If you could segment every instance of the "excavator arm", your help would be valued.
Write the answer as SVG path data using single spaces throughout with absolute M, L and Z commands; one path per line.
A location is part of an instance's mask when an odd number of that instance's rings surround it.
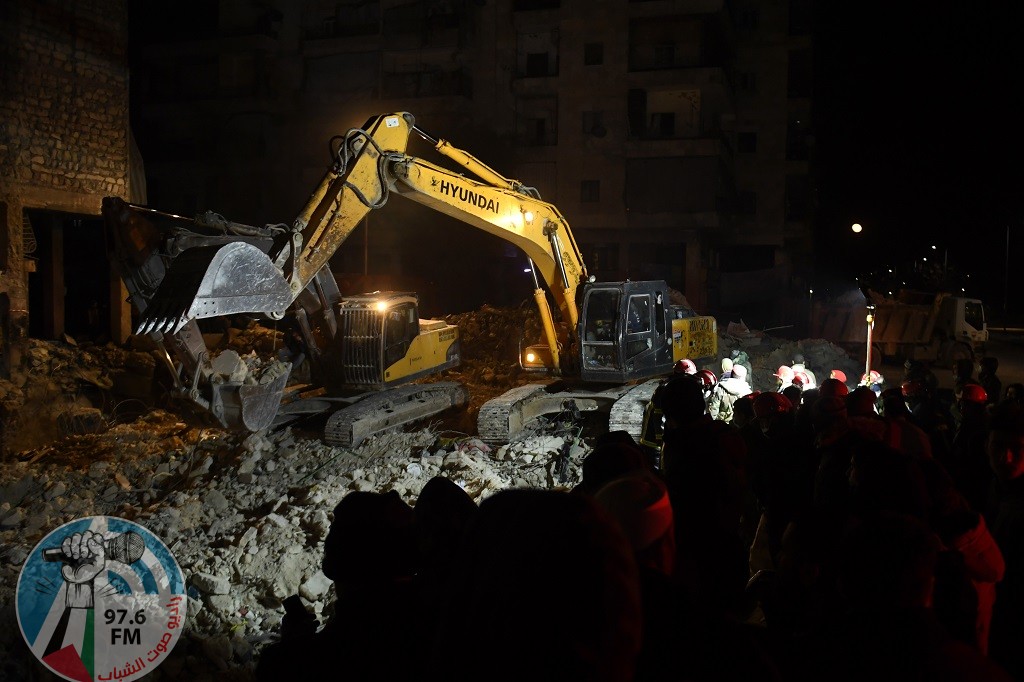
M 250 404 L 261 408 L 244 422 L 252 431 L 269 422 L 276 410 L 288 369 L 254 396 L 249 385 L 229 386 L 212 373 L 196 322 L 201 318 L 253 312 L 280 320 L 291 307 L 314 361 L 346 348 L 361 357 L 381 349 L 367 334 L 368 311 L 346 311 L 328 266 L 330 258 L 371 211 L 384 207 L 392 194 L 398 194 L 518 246 L 530 260 L 534 276 L 534 294 L 545 335 L 546 352 L 524 354 L 523 365 L 609 386 L 600 392 L 584 386 L 575 393 L 551 391 L 543 384 L 520 386 L 481 407 L 477 429 L 484 440 L 500 443 L 535 416 L 571 409 L 585 411 L 609 409 L 609 423 L 638 432 L 644 405 L 658 380 L 634 383 L 669 373 L 675 359 L 715 355 L 717 339 L 714 318 L 698 318 L 669 303 L 669 286 L 663 281 L 594 282 L 587 273 L 580 250 L 564 217 L 556 207 L 542 200 L 536 190 L 504 176 L 465 151 L 418 128 L 412 115 L 402 112 L 378 116 L 332 140 L 332 164 L 292 224 L 258 228 L 215 220 L 187 225 L 176 215 L 175 227 L 149 230 L 110 201 L 108 221 L 118 228 L 115 253 L 141 315 L 137 332 L 159 340 L 169 335 L 194 385 L 181 387 L 197 404 L 209 406 L 225 424 L 238 401 L 244 418 Z M 437 361 L 428 367 L 446 367 L 458 361 L 457 331 L 435 320 L 425 332 L 436 335 Z M 459 170 L 452 170 L 407 153 L 412 134 L 420 136 Z M 395 404 L 368 406 L 381 415 L 391 414 Z M 214 396 L 208 399 L 198 392 L 203 378 Z M 548 291 L 559 313 L 560 331 L 548 302 Z M 427 366 L 403 369 L 408 376 L 420 376 Z M 353 328 L 356 312 L 363 316 L 363 326 Z M 412 403 L 426 402 L 418 393 Z
M 392 191 L 510 242 L 523 250 L 548 287 L 563 320 L 573 336 L 579 319 L 575 290 L 587 277 L 582 256 L 564 217 L 555 206 L 542 201 L 534 190 L 501 175 L 466 152 L 417 128 L 412 114 L 396 113 L 373 117 L 364 127 L 351 129 L 341 139 L 334 162 L 286 234 L 277 236 L 268 252 L 242 242 L 191 250 L 175 260 L 139 324 L 139 332 L 175 333 L 192 319 L 244 312 L 261 313 L 278 320 L 369 212 L 385 205 Z M 479 181 L 405 153 L 413 132 L 430 142 L 438 152 L 478 177 Z M 560 343 L 546 295 L 537 282 L 534 293 L 555 371 L 560 370 Z

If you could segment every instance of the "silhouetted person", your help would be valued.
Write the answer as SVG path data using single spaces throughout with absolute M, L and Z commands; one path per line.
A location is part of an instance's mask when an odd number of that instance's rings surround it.
M 917 360 L 907 360 L 904 364 L 904 369 L 903 382 L 910 381 L 916 381 L 921 382 L 925 390 L 930 393 L 934 393 L 938 388 L 938 380 L 934 373 L 924 362 Z
M 983 511 L 986 507 L 993 474 L 988 462 L 986 443 L 988 436 L 988 425 L 987 396 L 983 388 L 977 384 L 965 384 L 961 391 L 957 403 L 958 418 L 947 461 L 942 462 L 957 486 L 975 510 Z
M 919 380 L 906 380 L 900 387 L 913 420 L 930 438 L 932 456 L 941 462 L 948 462 L 948 456 L 955 430 L 955 424 L 949 410 L 938 398 L 935 392 L 929 389 L 925 383 Z
M 993 408 L 987 445 L 987 453 L 995 477 L 988 515 L 989 526 L 1006 562 L 1006 572 L 1003 580 L 997 587 L 990 639 L 990 655 L 1019 679 L 1024 679 L 1024 649 L 1021 638 L 1024 631 L 1024 409 L 1018 403 L 1004 403 Z
M 987 395 L 987 404 L 994 404 L 999 401 L 1002 391 L 1002 383 L 997 374 L 999 363 L 998 358 L 991 356 L 984 356 L 980 362 L 980 369 L 978 375 L 978 382 L 984 389 Z
M 764 528 L 767 533 L 769 551 L 774 558 L 780 548 L 782 535 L 790 520 L 812 504 L 815 473 L 818 467 L 811 433 L 797 430 L 793 404 L 781 393 L 762 393 L 754 400 L 754 410 L 763 438 L 751 447 L 752 486 L 765 515 Z
M 454 560 L 460 548 L 466 528 L 479 509 L 464 489 L 454 482 L 442 476 L 435 476 L 429 480 L 420 493 L 413 510 L 417 546 L 419 557 L 419 569 L 415 578 L 415 583 L 420 606 L 420 635 L 426 635 L 435 631 L 442 605 L 451 595 L 449 583 Z
M 1015 402 L 1019 404 L 1024 400 L 1024 384 L 1018 383 L 1011 383 L 1006 386 L 1002 395 L 1002 401 Z
M 882 409 L 882 416 L 888 426 L 887 431 L 886 442 L 892 447 L 917 458 L 932 458 L 931 441 L 927 433 L 916 424 L 904 398 L 902 388 L 891 388 L 884 390 L 881 394 L 879 402 Z
M 672 639 L 672 580 L 676 558 L 676 551 L 673 512 L 667 489 L 663 482 L 652 472 L 639 472 L 610 482 L 597 492 L 594 499 L 618 524 L 629 541 L 637 563 L 643 610 L 643 641 L 637 664 L 636 680 L 658 680 L 670 665 L 666 656 L 676 643 Z
M 937 580 L 936 601 L 936 612 L 951 634 L 976 646 L 982 654 L 987 654 L 989 636 L 996 586 L 1003 578 L 1005 571 L 1005 562 L 998 546 L 988 529 L 983 516 L 971 507 L 940 463 L 933 459 L 919 462 L 928 487 L 929 506 L 928 521 L 945 547 L 961 555 L 964 572 L 973 590 L 972 599 L 966 599 L 953 590 L 949 591 L 949 600 L 939 590 L 941 580 Z M 963 614 L 957 612 L 969 608 L 966 626 L 956 622 Z
M 592 496 L 608 482 L 630 473 L 649 470 L 649 457 L 626 432 L 622 432 L 629 441 L 619 436 L 608 437 L 600 439 L 591 452 L 586 455 L 582 463 L 582 480 L 572 491 Z
M 631 547 L 620 528 L 591 497 L 552 491 L 516 489 L 502 491 L 483 501 L 470 526 L 453 572 L 453 581 L 460 591 L 450 599 L 442 616 L 429 669 L 419 679 L 468 680 L 575 680 L 614 681 L 631 679 L 641 641 L 641 607 L 636 564 Z
M 844 535 L 839 562 L 839 587 L 843 597 L 831 622 L 804 642 L 801 655 L 794 657 L 793 679 L 854 680 L 1010 680 L 1008 675 L 981 655 L 975 648 L 953 639 L 938 622 L 932 608 L 936 565 L 940 542 L 924 521 L 905 515 L 887 513 L 867 518 Z
M 369 680 L 392 680 L 412 677 L 416 671 L 414 667 L 424 652 L 416 649 L 415 619 L 409 617 L 409 608 L 416 603 L 413 588 L 416 560 L 413 511 L 396 492 L 380 493 L 354 491 L 347 494 L 334 509 L 334 518 L 324 545 L 323 573 L 334 582 L 336 594 L 333 618 L 318 632 L 312 633 L 307 619 L 298 608 L 286 615 L 282 625 L 282 641 L 264 648 L 257 669 L 257 680 L 293 679 L 299 671 L 302 677 L 312 679 L 332 679 L 342 672 L 348 679 Z M 293 629 L 294 622 L 303 624 Z

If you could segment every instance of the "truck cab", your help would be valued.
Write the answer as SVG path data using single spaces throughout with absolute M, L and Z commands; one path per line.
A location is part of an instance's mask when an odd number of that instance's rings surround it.
M 944 333 L 947 339 L 968 345 L 976 355 L 983 353 L 989 338 L 983 303 L 979 299 L 951 296 L 947 296 L 941 301 L 938 319 L 936 325 L 939 330 Z

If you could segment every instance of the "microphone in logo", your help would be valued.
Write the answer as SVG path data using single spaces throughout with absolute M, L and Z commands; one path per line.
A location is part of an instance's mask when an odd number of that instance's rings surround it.
M 145 550 L 145 542 L 142 536 L 131 531 L 109 537 L 104 544 L 106 558 L 125 564 L 133 563 L 141 558 Z M 43 559 L 48 562 L 59 561 L 69 563 L 75 560 L 65 555 L 60 547 L 42 550 Z

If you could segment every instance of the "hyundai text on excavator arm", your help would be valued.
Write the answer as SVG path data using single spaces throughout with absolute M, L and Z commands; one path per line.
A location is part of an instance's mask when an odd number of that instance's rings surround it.
M 403 112 L 378 116 L 341 136 L 332 165 L 291 227 L 268 226 L 257 241 L 248 232 L 184 250 L 170 258 L 170 264 L 157 286 L 147 291 L 139 332 L 177 335 L 200 318 L 247 312 L 279 319 L 302 298 L 312 298 L 313 306 L 299 304 L 297 314 L 305 337 L 310 333 L 301 323 L 310 308 L 329 321 L 338 296 L 326 263 L 370 211 L 383 207 L 394 192 L 514 244 L 528 256 L 534 273 L 534 295 L 544 331 L 544 342 L 523 350 L 521 366 L 583 381 L 574 386 L 533 384 L 516 388 L 484 405 L 477 420 L 480 436 L 494 443 L 509 439 L 534 417 L 563 410 L 569 401 L 579 410 L 609 409 L 610 428 L 626 428 L 638 436 L 644 405 L 658 381 L 635 382 L 669 373 L 676 359 L 713 356 L 717 353 L 717 332 L 714 318 L 695 316 L 691 309 L 669 304 L 669 286 L 663 281 L 596 282 L 589 276 L 569 225 L 556 207 L 541 200 L 538 191 L 493 170 L 472 155 L 418 128 L 412 115 Z M 417 134 L 458 167 L 475 175 L 477 180 L 406 153 L 411 135 Z M 559 317 L 548 304 L 548 291 Z

